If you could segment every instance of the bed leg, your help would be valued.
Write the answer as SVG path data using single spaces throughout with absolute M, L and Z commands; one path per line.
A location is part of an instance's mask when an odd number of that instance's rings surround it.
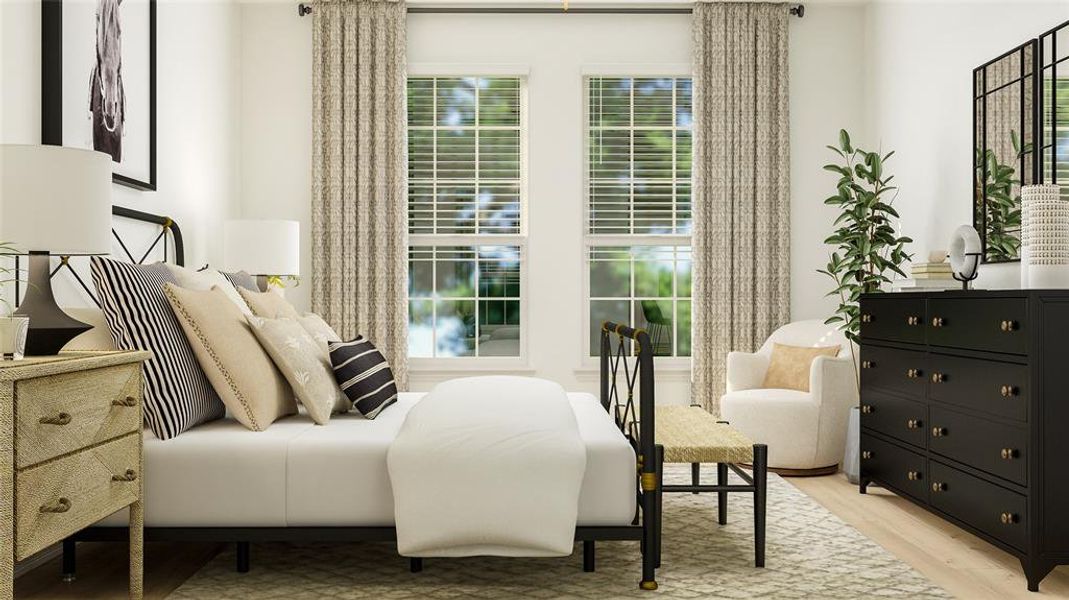
M 691 463 L 691 473 L 692 485 L 696 486 L 700 485 L 700 463 Z M 693 494 L 698 496 L 699 492 L 698 491 L 694 491 Z
M 423 568 L 423 559 L 420 557 L 410 557 L 410 573 L 418 573 L 422 572 Z
M 663 489 L 664 457 L 664 447 L 659 444 L 656 448 L 656 456 L 657 460 L 656 465 L 657 478 L 656 501 L 656 517 L 655 528 L 656 532 L 655 555 L 655 564 L 656 568 L 661 568 L 662 539 L 663 509 Z
M 767 488 L 767 444 L 755 444 L 753 449 L 754 457 L 752 474 L 755 488 L 754 496 L 755 540 L 755 567 L 765 567 L 766 504 Z
M 595 572 L 595 541 L 591 540 L 583 541 L 583 568 L 584 572 Z
M 720 491 L 718 494 L 718 523 L 721 525 L 727 525 L 728 492 Z M 728 481 L 728 464 L 724 463 L 717 463 L 717 485 L 722 486 L 727 485 Z
M 62 548 L 62 573 L 61 577 L 63 582 L 72 582 L 76 580 L 76 541 L 71 537 L 63 539 Z
M 643 470 L 642 493 L 641 499 L 643 535 L 641 544 L 642 554 L 642 578 L 639 588 L 645 590 L 656 590 L 658 586 L 656 580 L 656 550 L 658 545 L 657 532 L 657 524 L 658 520 L 656 499 L 657 485 L 656 480 L 657 474 L 656 459 L 654 456 L 654 470 L 651 472 Z M 654 480 L 653 485 L 648 485 L 646 480 L 648 475 L 652 475 Z
M 240 542 L 236 542 L 236 570 L 240 573 L 248 573 L 250 569 L 250 560 L 251 550 L 249 542 Z

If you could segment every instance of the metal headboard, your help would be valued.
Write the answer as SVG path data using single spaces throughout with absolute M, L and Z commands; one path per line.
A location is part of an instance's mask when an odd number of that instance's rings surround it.
M 132 264 L 143 264 L 157 247 L 163 246 L 163 261 L 166 262 L 173 257 L 173 263 L 183 267 L 185 263 L 183 237 L 180 228 L 172 218 L 118 206 L 113 206 L 112 214 L 116 217 L 158 225 L 160 229 L 159 233 L 148 246 L 140 258 L 135 258 L 129 247 L 116 230 L 112 227 L 112 234 L 126 256 Z M 100 303 L 91 289 L 70 263 L 71 256 L 60 256 L 60 262 L 51 272 L 52 279 L 62 270 L 67 270 L 98 307 Z M 15 300 L 17 306 L 21 296 L 18 278 L 15 280 Z M 16 273 L 20 267 L 19 257 L 15 257 Z

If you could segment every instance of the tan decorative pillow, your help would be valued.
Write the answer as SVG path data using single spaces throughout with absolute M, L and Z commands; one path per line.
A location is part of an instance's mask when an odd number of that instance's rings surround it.
M 774 343 L 769 366 L 762 385 L 766 389 L 790 389 L 805 392 L 810 392 L 810 371 L 811 363 L 819 356 L 837 356 L 840 350 L 840 346 L 819 347 L 800 347 Z
M 166 264 L 167 268 L 171 271 L 180 286 L 187 289 L 202 291 L 209 290 L 217 286 L 224 292 L 229 300 L 235 304 L 244 315 L 251 315 L 252 313 L 248 306 L 239 294 L 235 286 L 229 282 L 221 272 L 209 268 L 202 271 L 198 271 L 173 264 Z
M 202 369 L 232 416 L 252 431 L 262 431 L 279 418 L 296 413 L 297 409 L 292 390 L 256 338 L 241 312 L 218 286 L 206 291 L 190 290 L 168 283 L 164 287 L 165 293 Z
M 236 288 L 251 310 L 254 315 L 263 318 L 288 318 L 297 320 L 300 316 L 296 310 L 282 295 L 272 292 L 257 292 L 240 287 Z
M 342 341 L 339 335 L 317 314 L 309 312 L 298 318 L 298 322 L 311 336 L 315 341 L 322 345 L 323 349 L 327 352 L 329 342 L 337 342 Z M 328 356 L 328 365 L 329 363 L 329 354 Z

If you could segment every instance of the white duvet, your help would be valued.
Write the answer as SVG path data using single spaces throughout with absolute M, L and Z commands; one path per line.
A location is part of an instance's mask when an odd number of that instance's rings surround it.
M 439 384 L 410 411 L 388 453 L 387 462 L 394 500 L 398 550 L 401 555 L 422 557 L 494 555 L 501 556 L 564 556 L 572 553 L 580 490 L 586 468 L 586 449 L 578 430 L 575 414 L 566 393 L 558 384 L 541 379 L 506 376 L 460 378 Z

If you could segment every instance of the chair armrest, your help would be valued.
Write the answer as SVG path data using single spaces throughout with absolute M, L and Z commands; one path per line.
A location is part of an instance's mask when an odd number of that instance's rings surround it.
M 854 406 L 858 404 L 857 372 L 851 357 L 839 357 L 819 356 L 811 363 L 810 378 L 810 391 L 814 401 L 821 405 L 827 402 Z
M 769 358 L 762 354 L 739 352 L 732 351 L 727 355 L 727 391 L 731 392 L 759 388 L 762 384 L 769 365 Z

